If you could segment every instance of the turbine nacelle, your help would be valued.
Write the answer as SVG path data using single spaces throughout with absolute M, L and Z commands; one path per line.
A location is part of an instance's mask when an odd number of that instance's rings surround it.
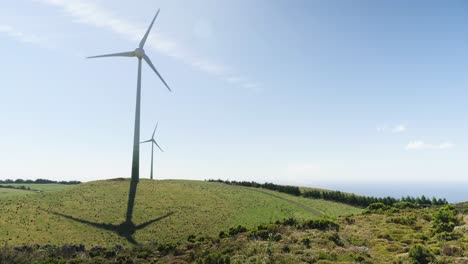
M 145 52 L 143 48 L 136 48 L 134 52 L 135 57 L 137 57 L 139 59 L 143 59 L 145 56 Z
M 171 91 L 170 87 L 168 85 L 163 78 L 159 73 L 148 56 L 146 54 L 144 50 L 144 46 L 147 40 L 148 36 L 157 17 L 159 13 L 159 10 L 158 10 L 144 36 L 140 42 L 139 47 L 137 48 L 133 51 L 124 52 L 109 54 L 94 56 L 88 57 L 86 57 L 90 59 L 94 58 L 113 57 L 137 57 L 140 61 L 143 60 L 147 63 L 154 72 L 160 79 L 169 91 Z M 141 78 L 141 70 L 139 67 L 138 79 L 140 82 Z

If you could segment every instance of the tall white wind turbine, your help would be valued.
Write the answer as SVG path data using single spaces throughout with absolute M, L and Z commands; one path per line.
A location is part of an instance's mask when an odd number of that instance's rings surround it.
M 157 123 L 154 129 L 151 139 L 141 142 L 142 143 L 147 143 L 151 142 L 151 165 L 150 178 L 152 181 L 153 177 L 153 163 L 154 149 L 154 145 L 156 145 L 162 153 L 163 152 L 164 152 L 160 146 L 158 144 L 154 138 L 156 130 L 158 126 L 158 123 Z
M 132 51 L 110 54 L 88 57 L 89 58 L 118 57 L 136 57 L 138 60 L 138 74 L 137 83 L 136 106 L 135 116 L 134 135 L 133 153 L 132 162 L 131 180 L 127 213 L 127 222 L 131 222 L 133 212 L 133 208 L 137 185 L 139 180 L 139 157 L 140 135 L 140 113 L 141 91 L 141 76 L 142 60 L 144 60 L 156 74 L 167 88 L 171 92 L 170 88 L 157 70 L 150 59 L 146 54 L 144 48 L 146 41 L 160 10 L 158 10 L 145 34 L 139 43 L 139 47 Z

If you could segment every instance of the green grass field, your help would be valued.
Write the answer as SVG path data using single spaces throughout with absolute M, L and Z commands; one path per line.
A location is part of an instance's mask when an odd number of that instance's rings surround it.
M 44 192 L 52 192 L 64 190 L 74 185 L 56 184 L 0 184 L 0 185 L 7 186 L 22 187 L 20 186 L 28 187 L 32 190 L 34 190 Z
M 5 188 L 0 188 L 0 199 L 7 197 L 22 196 L 27 195 L 34 194 L 34 193 L 30 191 L 13 189 Z
M 199 181 L 167 180 L 157 181 L 141 180 L 138 188 L 133 221 L 137 225 L 166 216 L 136 231 L 133 237 L 139 243 L 155 241 L 162 242 L 174 242 L 186 240 L 188 235 L 205 236 L 215 236 L 221 231 L 240 224 L 249 227 L 290 217 L 301 219 L 310 219 L 326 216 L 334 217 L 341 215 L 360 213 L 361 209 L 346 205 L 327 201 L 308 199 L 266 190 Z M 0 198 L 0 242 L 4 245 L 35 244 L 63 244 L 67 243 L 91 245 L 111 245 L 116 244 L 129 245 L 125 235 L 109 230 L 125 221 L 129 181 L 110 181 L 93 182 L 67 187 L 62 191 L 38 193 L 24 196 L 13 195 Z

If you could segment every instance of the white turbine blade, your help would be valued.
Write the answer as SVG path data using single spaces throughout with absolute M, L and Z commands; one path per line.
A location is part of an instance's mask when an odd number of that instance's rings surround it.
M 147 55 L 146 56 L 145 54 L 144 59 L 153 70 L 158 76 L 170 92 L 172 92 L 172 91 L 165 81 L 159 73 Z
M 158 126 L 158 122 L 155 127 L 152 135 L 152 139 L 154 139 L 154 137 L 156 130 Z
M 108 57 L 135 57 L 135 55 L 133 51 L 129 52 L 125 52 L 117 53 L 102 55 L 87 57 L 87 59 L 97 58 Z
M 153 138 L 152 142 L 163 152 L 164 152 L 161 147 L 157 144 L 157 143 Z
M 144 36 L 140 42 L 139 47 L 142 48 L 143 48 L 145 44 L 149 34 L 157 17 L 159 13 L 160 9 L 159 8 L 149 27 L 147 31 Z
M 149 140 L 145 140 L 147 141 L 140 142 L 141 144 L 150 142 L 154 141 L 151 139 Z

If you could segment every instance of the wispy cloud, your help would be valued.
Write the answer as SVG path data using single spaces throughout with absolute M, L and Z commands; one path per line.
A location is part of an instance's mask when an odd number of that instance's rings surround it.
M 409 150 L 440 150 L 454 148 L 455 146 L 455 144 L 451 142 L 446 142 L 439 144 L 435 144 L 425 143 L 424 141 L 418 140 L 419 141 L 414 141 L 410 142 L 406 145 L 406 149 Z
M 384 125 L 378 125 L 376 128 L 377 131 L 380 132 L 384 132 L 399 133 L 403 133 L 407 131 L 407 127 L 403 124 L 391 125 L 386 124 Z
M 405 125 L 399 124 L 401 125 L 398 125 L 392 128 L 392 133 L 402 133 L 406 131 L 407 129 Z
M 36 44 L 39 45 L 47 47 L 51 47 L 51 45 L 48 41 L 48 40 L 42 37 L 37 36 L 37 35 L 25 33 L 18 29 L 10 25 L 0 24 L 0 35 L 5 35 L 9 37 L 13 38 L 24 43 Z
M 43 3 L 60 8 L 68 15 L 75 19 L 75 22 L 84 24 L 109 30 L 129 40 L 137 42 L 141 39 L 148 25 L 136 25 L 117 17 L 94 2 L 83 0 L 35 0 Z M 147 40 L 147 45 L 151 48 L 166 55 L 182 61 L 186 64 L 193 66 L 201 71 L 220 78 L 227 82 L 234 83 L 233 81 L 236 77 L 239 81 L 235 82 L 245 88 L 249 88 L 244 78 L 236 75 L 226 66 L 200 56 L 196 56 L 191 52 L 160 32 L 154 31 Z

